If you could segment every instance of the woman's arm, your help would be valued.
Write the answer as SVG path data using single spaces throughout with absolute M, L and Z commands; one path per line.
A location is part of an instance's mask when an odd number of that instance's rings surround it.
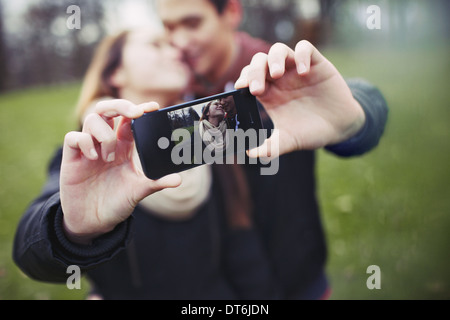
M 104 236 L 89 246 L 82 246 L 72 243 L 65 235 L 62 220 L 63 215 L 61 207 L 59 188 L 60 169 L 62 157 L 62 148 L 55 155 L 50 164 L 47 181 L 39 197 L 32 202 L 21 219 L 16 231 L 13 249 L 13 259 L 23 272 L 35 280 L 50 282 L 65 282 L 68 276 L 67 267 L 71 265 L 77 265 L 84 271 L 94 267 L 110 259 L 125 247 L 130 235 L 130 227 L 131 219 L 126 221 L 109 234 Z
M 67 266 L 74 264 L 85 270 L 106 261 L 125 246 L 129 231 L 130 217 L 136 205 L 144 198 L 153 193 L 168 187 L 177 187 L 181 182 L 179 176 L 166 177 L 156 181 L 146 178 L 140 167 L 133 161 L 134 141 L 131 129 L 131 120 L 158 108 L 156 104 L 137 106 L 125 100 L 112 100 L 99 103 L 96 108 L 96 112 L 88 116 L 85 120 L 82 132 L 72 132 L 66 135 L 63 150 L 55 158 L 50 168 L 48 181 L 40 197 L 32 203 L 19 224 L 14 245 L 14 259 L 24 272 L 36 279 L 48 281 L 65 281 Z M 115 129 L 115 118 L 121 119 Z

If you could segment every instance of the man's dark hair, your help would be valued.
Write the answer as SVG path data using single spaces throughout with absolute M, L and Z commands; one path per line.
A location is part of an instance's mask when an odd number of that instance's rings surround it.
M 209 0 L 214 6 L 220 15 L 221 14 L 223 13 L 226 6 L 228 2 L 228 0 Z

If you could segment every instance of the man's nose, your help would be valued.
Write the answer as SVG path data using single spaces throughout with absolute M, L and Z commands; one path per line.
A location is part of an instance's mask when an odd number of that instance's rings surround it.
M 188 49 L 190 41 L 190 40 L 186 33 L 181 31 L 176 31 L 172 33 L 171 38 L 171 43 L 177 48 L 184 51 Z

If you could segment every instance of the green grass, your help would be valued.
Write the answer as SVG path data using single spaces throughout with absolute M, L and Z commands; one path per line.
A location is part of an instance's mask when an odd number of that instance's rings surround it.
M 13 92 L 0 96 L 0 176 L 1 180 L 0 199 L 0 300 L 5 299 L 78 299 L 83 297 L 84 291 L 69 291 L 65 286 L 38 282 L 28 279 L 16 266 L 12 260 L 12 243 L 17 224 L 24 211 L 29 204 L 39 193 L 46 178 L 46 167 L 52 155 L 63 140 L 66 133 L 76 128 L 76 123 L 73 116 L 74 105 L 77 99 L 79 89 L 79 85 L 67 85 L 48 88 L 39 88 Z
M 426 49 L 405 49 L 393 51 L 380 48 L 372 51 L 363 50 L 354 52 L 328 50 L 327 55 L 346 77 L 360 76 L 369 80 L 380 88 L 387 100 L 390 108 L 389 120 L 384 137 L 377 149 L 362 157 L 344 160 L 321 151 L 318 170 L 320 194 L 329 249 L 329 261 L 328 268 L 333 288 L 332 299 L 450 299 L 450 236 L 448 232 L 450 225 L 450 142 L 449 76 L 450 72 L 449 47 L 444 46 Z M 369 290 L 365 284 L 369 275 L 366 271 L 369 265 L 378 265 L 381 270 L 381 290 Z
M 346 77 L 358 76 L 369 80 L 381 89 L 390 106 L 389 124 L 379 147 L 363 157 L 341 159 L 320 150 L 317 170 L 320 201 L 329 250 L 328 272 L 333 290 L 332 299 L 450 299 L 450 232 L 449 168 L 450 160 L 450 91 L 448 87 L 450 70 L 449 46 L 436 47 L 424 49 L 400 49 L 370 48 L 353 50 L 332 48 L 322 50 Z M 73 106 L 77 98 L 79 85 L 64 86 L 17 91 L 0 96 L 0 176 L 1 180 L 0 199 L 0 299 L 83 299 L 89 285 L 83 283 L 81 291 L 70 291 L 63 285 L 46 284 L 27 279 L 11 260 L 11 249 L 16 226 L 27 205 L 39 192 L 45 180 L 46 166 L 55 148 L 61 144 L 65 133 L 76 128 L 72 115 Z M 366 287 L 367 269 L 371 265 L 378 265 L 381 270 L 381 289 L 370 290 Z

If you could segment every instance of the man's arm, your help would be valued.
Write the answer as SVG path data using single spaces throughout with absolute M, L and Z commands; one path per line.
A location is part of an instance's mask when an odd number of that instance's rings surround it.
M 349 139 L 341 143 L 334 145 L 326 146 L 325 149 L 339 156 L 346 157 L 361 155 L 367 153 L 377 146 L 384 132 L 388 116 L 388 107 L 386 101 L 380 91 L 375 87 L 364 80 L 358 79 L 352 79 L 347 81 L 347 83 L 354 97 L 359 103 L 363 109 L 366 117 L 365 123 L 362 129 L 355 135 Z

